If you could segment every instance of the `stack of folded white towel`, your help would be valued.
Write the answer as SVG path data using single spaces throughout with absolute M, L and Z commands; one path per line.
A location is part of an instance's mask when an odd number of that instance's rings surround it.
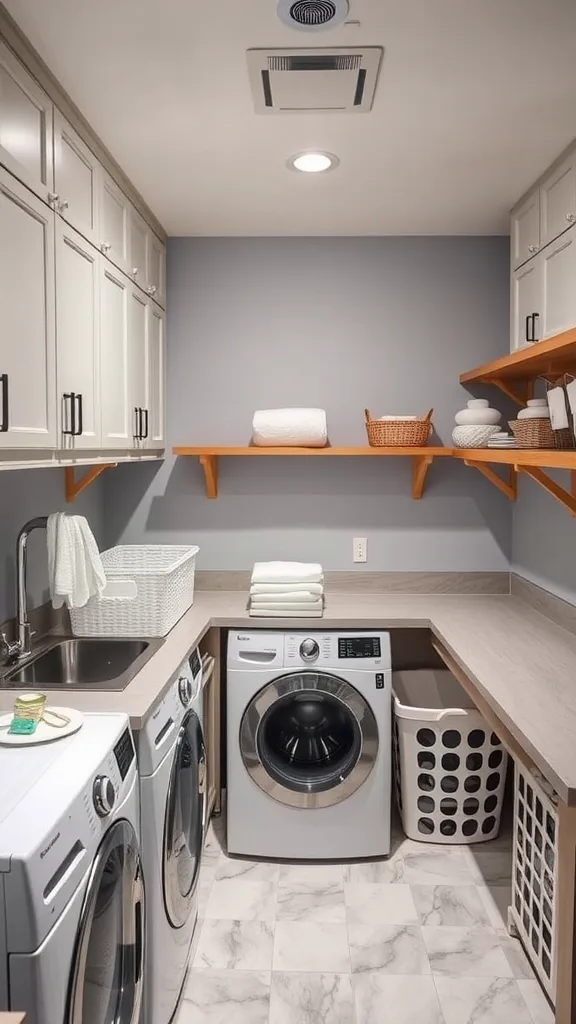
M 251 581 L 249 611 L 251 616 L 288 618 L 293 617 L 321 617 L 323 613 L 324 599 L 324 579 L 322 567 L 319 563 L 306 563 L 273 561 L 255 563 Z

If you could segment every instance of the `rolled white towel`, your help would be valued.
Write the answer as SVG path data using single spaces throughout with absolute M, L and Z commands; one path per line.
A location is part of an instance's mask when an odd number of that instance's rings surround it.
M 251 595 L 276 594 L 288 591 L 295 593 L 311 593 L 317 595 L 322 595 L 324 591 L 324 587 L 322 583 L 306 583 L 280 582 L 278 583 L 256 583 L 251 585 L 250 592 Z
M 250 607 L 264 611 L 268 610 L 279 611 L 297 611 L 304 612 L 323 609 L 323 601 L 321 597 L 316 600 L 307 602 L 303 601 L 291 601 L 255 602 L 251 601 Z
M 277 561 L 255 562 L 252 573 L 251 584 L 274 583 L 323 583 L 324 579 L 322 567 L 319 563 L 312 563 Z
M 303 591 L 292 592 L 288 584 L 285 590 L 272 594 L 251 594 L 251 603 L 258 605 L 265 605 L 277 603 L 314 603 L 322 600 L 324 595 Z
M 327 443 L 327 423 L 325 410 L 304 408 L 260 410 L 255 413 L 253 419 L 253 444 L 260 446 L 289 446 L 324 447 Z
M 261 607 L 255 608 L 250 607 L 249 616 L 252 617 L 295 619 L 300 618 L 321 618 L 323 615 L 323 608 L 318 609 L 309 608 L 305 611 L 291 610 L 276 610 Z

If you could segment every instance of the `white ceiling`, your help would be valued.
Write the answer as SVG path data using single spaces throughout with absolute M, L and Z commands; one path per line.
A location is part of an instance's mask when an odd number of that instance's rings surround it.
M 352 0 L 350 17 L 362 23 L 308 36 L 281 25 L 272 0 L 3 0 L 8 9 L 96 130 L 168 231 L 172 235 L 316 235 L 483 234 L 508 232 L 507 209 L 576 134 L 576 0 Z M 249 47 L 382 44 L 386 52 L 372 114 L 256 116 L 249 89 L 245 53 Z M 329 175 L 296 175 L 285 168 L 287 157 L 310 147 L 338 154 L 341 166 Z

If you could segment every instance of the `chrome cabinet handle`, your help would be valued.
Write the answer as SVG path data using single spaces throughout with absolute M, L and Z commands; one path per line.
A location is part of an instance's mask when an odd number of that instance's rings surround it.
M 54 205 L 59 202 L 60 198 L 59 194 L 54 192 L 49 192 L 48 195 L 48 201 L 50 205 Z
M 138 268 L 132 268 L 131 275 L 134 277 L 132 278 L 136 278 L 139 272 Z
M 576 219 L 576 215 L 573 213 L 567 213 L 566 216 L 566 220 L 571 223 L 572 222 Z
M 147 292 L 150 296 L 154 296 L 155 295 L 157 290 L 156 286 L 151 285 L 147 288 Z
M 58 203 L 58 212 L 63 213 L 68 209 L 69 205 L 68 201 L 64 200 L 63 200 Z
M 102 242 L 100 246 L 102 252 L 106 254 L 107 253 L 108 253 L 111 248 L 111 243 L 107 242 Z
M 531 253 L 535 253 L 537 252 L 539 247 L 535 245 L 529 245 L 528 247 L 528 251 Z

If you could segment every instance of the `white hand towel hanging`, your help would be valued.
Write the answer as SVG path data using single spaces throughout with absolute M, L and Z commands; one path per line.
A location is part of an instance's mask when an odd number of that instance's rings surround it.
M 251 584 L 274 583 L 324 583 L 322 566 L 318 563 L 312 563 L 277 561 L 255 562 L 251 580 Z
M 106 585 L 106 579 L 98 547 L 85 517 L 57 513 L 49 516 L 47 527 L 48 559 L 50 591 L 53 607 L 58 608 L 65 604 L 70 608 L 83 607 L 92 596 L 100 596 Z

